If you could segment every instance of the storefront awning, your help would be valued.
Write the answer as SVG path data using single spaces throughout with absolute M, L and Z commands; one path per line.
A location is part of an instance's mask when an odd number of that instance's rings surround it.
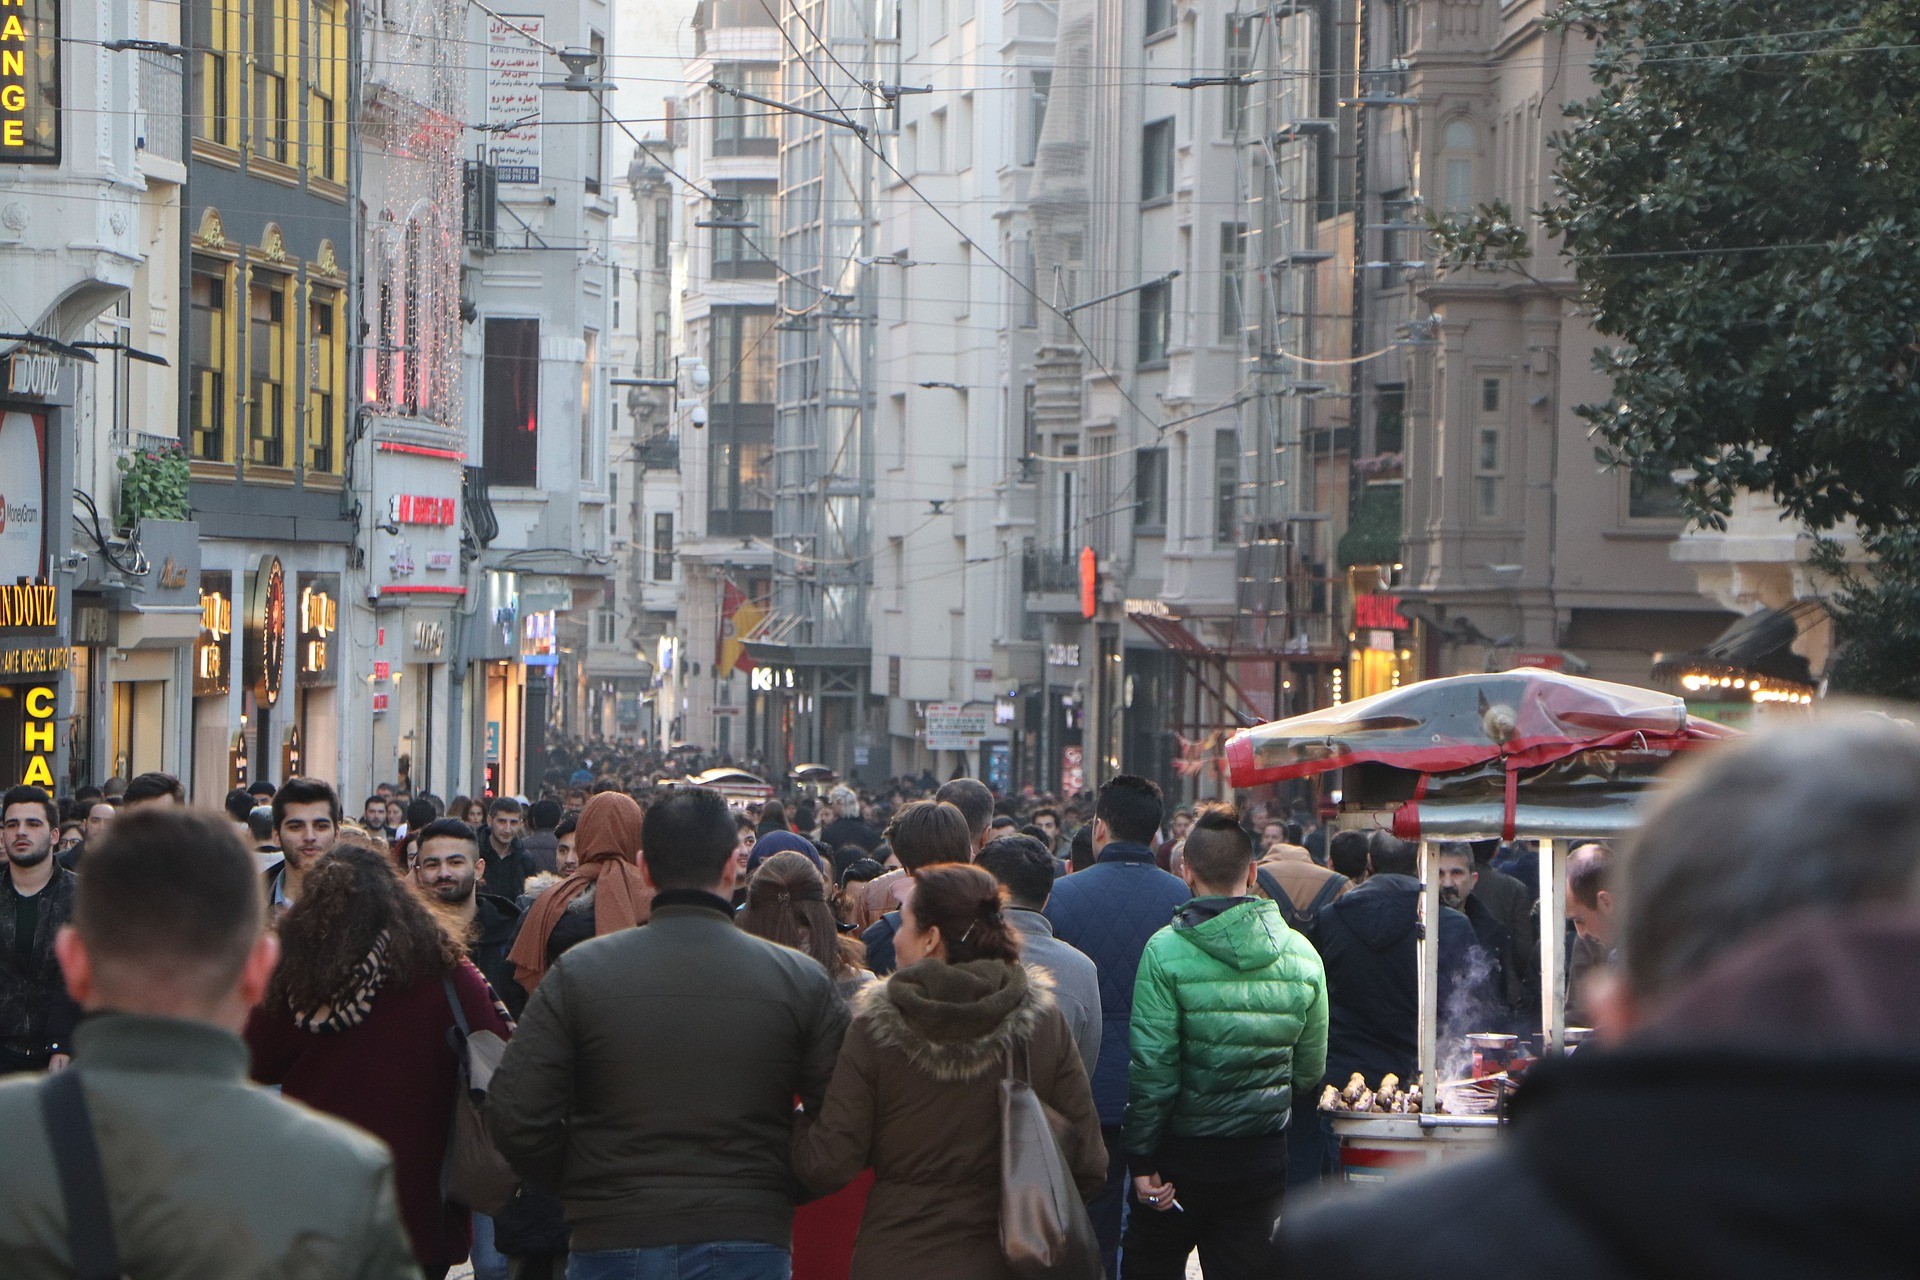
M 1652 670 L 1657 677 L 1679 678 L 1689 675 L 1756 677 L 1811 688 L 1816 683 L 1807 659 L 1791 648 L 1801 634 L 1826 616 L 1825 606 L 1819 601 L 1799 601 L 1783 609 L 1761 609 L 1738 620 L 1713 641 L 1698 650 L 1677 654 L 1656 653 Z

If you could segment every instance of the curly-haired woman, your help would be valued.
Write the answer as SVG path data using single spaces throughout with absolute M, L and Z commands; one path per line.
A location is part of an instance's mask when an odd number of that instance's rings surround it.
M 446 987 L 450 981 L 470 1029 L 510 1036 L 512 1026 L 477 969 L 464 959 L 462 946 L 380 853 L 340 845 L 310 872 L 297 902 L 278 925 L 282 955 L 265 998 L 250 1017 L 246 1033 L 256 1081 L 280 1084 L 285 1095 L 358 1125 L 385 1141 L 395 1156 L 397 1196 L 414 1252 L 427 1278 L 436 1277 L 467 1257 L 470 1246 L 469 1211 L 441 1201 L 440 1177 L 453 1111 L 457 1066 L 448 1033 L 455 1023 Z

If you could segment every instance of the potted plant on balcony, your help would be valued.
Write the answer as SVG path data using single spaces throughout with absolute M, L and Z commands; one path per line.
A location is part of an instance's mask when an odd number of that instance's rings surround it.
M 176 444 L 138 450 L 117 460 L 117 466 L 121 474 L 118 521 L 121 530 L 134 531 L 146 520 L 186 521 L 191 515 L 188 494 L 190 469 L 184 448 Z

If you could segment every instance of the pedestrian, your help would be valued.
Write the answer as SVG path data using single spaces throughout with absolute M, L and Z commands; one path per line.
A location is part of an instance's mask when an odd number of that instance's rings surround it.
M 760 809 L 755 829 L 756 837 L 778 832 L 791 832 L 784 807 L 778 800 L 768 800 Z
M 558 871 L 555 853 L 557 845 L 556 829 L 563 816 L 560 804 L 552 799 L 542 799 L 529 806 L 526 813 L 527 830 L 522 837 L 522 847 L 538 871 L 553 873 Z
M 1920 1065 L 1913 1034 L 1920 986 L 1920 913 L 1914 902 L 1920 859 L 1920 734 L 1909 724 L 1875 716 L 1806 721 L 1712 747 L 1670 779 L 1620 853 L 1613 887 L 1620 970 L 1596 997 L 1598 1041 L 1567 1057 L 1530 1066 L 1512 1103 L 1510 1134 L 1487 1155 L 1310 1212 L 1287 1224 L 1288 1274 L 1354 1280 L 1405 1276 L 1412 1258 L 1431 1275 L 1738 1278 L 1899 1276 L 1913 1274 L 1911 1187 L 1920 1176 L 1920 1101 L 1907 1085 Z M 1844 1123 L 1824 1097 L 1873 1098 L 1870 1124 Z
M 678 1274 L 724 1280 L 771 1280 L 788 1275 L 792 1210 L 789 1155 L 794 1099 L 819 1107 L 847 1021 L 831 979 L 815 960 L 736 929 L 729 901 L 736 831 L 723 797 L 706 787 L 673 791 L 646 810 L 642 832 L 646 875 L 656 891 L 648 925 L 599 938 L 558 958 L 532 995 L 522 1024 L 493 1080 L 487 1104 L 489 1130 L 502 1154 L 533 1184 L 560 1193 L 572 1228 L 571 1280 Z M 581 822 L 583 858 L 593 857 L 596 806 L 628 798 L 609 792 L 589 800 Z
M 867 1167 L 877 1171 L 853 1255 L 853 1280 L 924 1276 L 993 1280 L 1013 1276 L 1000 1248 L 1002 1081 L 1020 1070 L 1062 1123 L 1061 1149 L 1083 1196 L 1100 1188 L 1107 1160 L 1085 1072 L 1044 971 L 1020 964 L 1020 936 L 1005 917 L 999 887 L 988 872 L 967 864 L 922 868 L 904 907 L 896 945 L 903 967 L 865 995 L 848 1035 L 823 1108 L 810 1105 L 793 1138 L 794 1166 L 800 1180 L 816 1193 L 836 1189 Z
M 363 806 L 361 825 L 370 834 L 380 839 L 390 841 L 397 837 L 397 833 L 388 826 L 387 817 L 387 799 L 377 793 L 368 797 Z
M 37 786 L 17 785 L 0 794 L 0 837 L 6 844 L 5 874 L 0 874 L 0 1075 L 62 1068 L 67 1062 L 78 1011 L 66 989 L 55 953 L 56 937 L 73 912 L 77 877 L 52 856 L 58 809 L 47 792 Z
M 155 771 L 138 774 L 128 783 L 122 799 L 122 811 L 153 805 L 165 805 L 184 806 L 186 802 L 184 787 L 177 777 L 169 773 Z
M 521 833 L 524 817 L 524 806 L 514 797 L 503 796 L 494 799 L 487 809 L 487 841 L 482 851 L 483 865 L 482 874 L 486 892 L 512 900 L 523 892 L 526 878 L 538 870 L 522 846 Z
M 1513 936 L 1477 892 L 1478 876 L 1472 850 L 1464 841 L 1441 842 L 1433 851 L 1433 872 L 1442 906 L 1461 912 L 1473 929 L 1477 951 L 1489 967 L 1483 988 L 1489 999 L 1478 1013 L 1476 1031 L 1536 1035 L 1539 1029 L 1539 1005 L 1533 1005 L 1530 1019 L 1520 980 L 1520 967 Z
M 1044 914 L 1056 877 L 1056 863 L 1041 840 L 1024 836 L 1008 836 L 990 841 L 974 861 L 999 882 L 1007 896 L 1006 918 L 1021 936 L 1023 960 L 1046 970 L 1053 977 L 1055 999 L 1064 1017 L 1090 1080 L 1097 1065 L 1102 1029 L 1098 971 L 1090 958 L 1054 935 L 1053 924 Z
M 508 953 L 518 933 L 522 912 L 515 902 L 480 890 L 478 875 L 479 835 L 457 819 L 439 818 L 414 833 L 417 850 L 410 873 L 415 884 L 432 904 L 444 909 L 458 936 L 464 943 L 467 957 L 479 970 L 512 1017 L 518 1018 L 527 996 L 516 980 Z
M 789 849 L 767 855 L 750 876 L 746 906 L 735 916 L 739 926 L 751 934 L 812 956 L 829 974 L 842 1001 L 849 1003 L 876 978 L 864 965 L 864 949 L 857 940 L 840 934 L 828 904 L 825 879 L 815 861 L 804 853 Z M 845 1280 L 849 1272 L 855 1241 L 873 1178 L 869 1169 L 832 1194 L 797 1207 L 793 1223 L 793 1280 Z
M 1254 843 L 1230 805 L 1201 808 L 1184 840 L 1185 879 L 1194 897 L 1145 946 L 1136 982 L 1130 1036 L 1129 1095 L 1123 1134 L 1135 1197 L 1125 1234 L 1122 1280 L 1180 1280 L 1196 1247 L 1207 1280 L 1253 1280 L 1278 1274 L 1279 1253 L 1273 1241 L 1288 1181 L 1288 1134 L 1293 1110 L 1310 1119 L 1325 1068 L 1328 1004 L 1323 964 L 1307 939 L 1288 925 L 1277 902 L 1251 896 L 1257 877 Z
M 342 809 L 337 792 L 329 783 L 315 778 L 299 777 L 289 779 L 270 799 L 276 841 L 283 860 L 264 871 L 270 914 L 276 919 L 285 914 L 299 898 L 308 877 L 335 844 Z
M 1157 864 L 1164 870 L 1172 871 L 1171 860 L 1174 851 L 1185 839 L 1194 822 L 1194 811 L 1191 807 L 1182 805 L 1174 810 L 1168 822 L 1166 838 L 1155 845 L 1154 851 Z
M 578 814 L 565 814 L 555 828 L 555 872 L 562 878 L 573 875 L 578 869 L 580 863 L 577 840 Z
M 469 1256 L 469 1211 L 442 1198 L 441 1175 L 453 1116 L 457 1063 L 448 1035 L 455 1028 L 454 999 L 468 1027 L 510 1037 L 511 1024 L 457 939 L 380 854 L 356 847 L 339 847 L 307 874 L 301 895 L 279 924 L 282 957 L 265 998 L 254 1010 L 245 1029 L 256 1081 L 279 1085 L 286 1096 L 358 1125 L 383 1140 L 394 1153 L 400 1209 L 415 1257 L 430 1280 Z
M 1085 830 L 1092 863 L 1055 883 L 1045 911 L 1058 937 L 1093 960 L 1099 975 L 1103 1035 L 1092 1086 L 1109 1162 L 1105 1184 L 1088 1208 L 1108 1275 L 1119 1276 L 1117 1256 L 1126 1206 L 1126 1159 L 1121 1130 L 1127 1103 L 1130 1022 L 1139 960 L 1149 939 L 1192 897 L 1185 882 L 1158 867 L 1150 846 L 1162 822 L 1163 802 L 1159 786 L 1146 779 L 1123 773 L 1099 790 L 1093 822 Z
M 527 908 L 509 955 L 518 984 L 530 993 L 537 987 L 555 956 L 577 942 L 647 923 L 654 890 L 638 867 L 644 818 L 639 805 L 623 793 L 606 791 L 588 801 L 573 835 L 580 866 L 564 880 L 545 891 Z
M 1362 830 L 1344 830 L 1333 833 L 1328 840 L 1328 868 L 1348 879 L 1350 886 L 1356 886 L 1365 880 L 1367 873 L 1370 832 Z
M 56 941 L 66 980 L 88 1015 L 75 1033 L 74 1067 L 60 1076 L 0 1082 L 0 1133 L 7 1135 L 0 1167 L 0 1255 L 8 1280 L 66 1280 L 84 1272 L 71 1244 L 96 1247 L 111 1238 L 115 1255 L 101 1273 L 153 1280 L 310 1275 L 406 1280 L 420 1276 L 397 1215 L 392 1156 L 368 1134 L 246 1084 L 247 1048 L 237 1034 L 274 972 L 277 945 L 263 930 L 263 894 L 257 868 L 222 816 L 151 806 L 127 814 L 94 844 L 74 897 L 72 924 Z M 68 1199 L 75 1189 L 62 1167 L 97 1144 L 97 1167 L 90 1179 L 106 1208 L 75 1223 Z M 55 1079 L 79 1114 L 56 1137 L 48 1132 L 45 1110 Z
M 979 780 L 968 777 L 957 777 L 940 786 L 932 798 L 952 805 L 960 811 L 967 822 L 971 844 L 969 860 L 984 846 L 988 839 L 994 811 L 994 801 L 992 791 Z
M 954 806 L 934 799 L 907 803 L 890 819 L 886 838 L 900 864 L 897 869 L 871 881 L 863 887 L 861 916 L 872 921 L 861 933 L 869 969 L 883 977 L 895 968 L 894 936 L 900 925 L 899 904 L 920 869 L 937 864 L 968 861 L 974 848 L 964 815 Z
M 1352 887 L 1347 877 L 1332 869 L 1318 865 L 1304 846 L 1282 840 L 1263 846 L 1258 867 L 1257 888 L 1279 905 L 1290 927 L 1300 930 L 1311 943 L 1320 912 Z
M 858 845 L 871 853 L 878 849 L 882 839 L 882 831 L 862 816 L 859 798 L 851 788 L 841 785 L 833 788 L 829 794 L 829 804 L 835 815 L 822 830 L 822 839 L 829 847 L 837 849 L 848 844 Z

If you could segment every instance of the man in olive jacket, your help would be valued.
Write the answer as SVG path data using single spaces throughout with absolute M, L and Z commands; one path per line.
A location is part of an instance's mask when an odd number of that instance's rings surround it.
M 1274 902 L 1247 896 L 1255 877 L 1254 844 L 1231 807 L 1204 809 L 1186 839 L 1183 874 L 1196 897 L 1148 941 L 1136 979 L 1130 1033 L 1129 1098 L 1123 1134 L 1136 1195 L 1123 1249 L 1122 1280 L 1178 1280 L 1195 1246 L 1208 1280 L 1278 1275 L 1279 1253 L 1273 1242 L 1287 1178 L 1287 1129 L 1293 1105 L 1311 1109 L 1325 1067 L 1328 1015 L 1326 984 L 1320 958 L 1303 936 L 1289 928 Z
M 522 1176 L 561 1195 L 572 1231 L 571 1280 L 639 1274 L 697 1274 L 719 1280 L 780 1280 L 788 1274 L 794 1182 L 789 1159 L 795 1097 L 818 1111 L 848 1022 L 827 972 L 811 957 L 750 935 L 735 926 L 730 907 L 736 827 L 722 797 L 707 788 L 688 788 L 650 806 L 642 828 L 643 868 L 656 891 L 648 924 L 584 941 L 561 956 L 539 983 L 491 1085 L 486 1117 L 497 1147 Z
M 289 1280 L 420 1280 L 397 1213 L 392 1157 L 378 1139 L 247 1083 L 248 1052 L 237 1033 L 265 989 L 277 955 L 276 940 L 263 932 L 265 899 L 256 863 L 221 816 L 171 808 L 126 812 L 90 845 L 70 924 L 55 942 L 67 984 L 86 1012 L 65 1079 L 77 1079 L 95 1143 L 116 1256 L 113 1272 L 150 1280 L 208 1280 L 212 1277 L 285 1277 Z M 10 1280 L 70 1280 L 75 1274 L 68 1210 L 50 1131 L 42 1115 L 43 1097 L 58 1077 L 18 1077 L 0 1085 L 0 1271 Z M 80 1240 L 98 1246 L 102 1223 L 82 1209 Z M 59 1149 L 69 1155 L 85 1145 L 69 1137 Z

